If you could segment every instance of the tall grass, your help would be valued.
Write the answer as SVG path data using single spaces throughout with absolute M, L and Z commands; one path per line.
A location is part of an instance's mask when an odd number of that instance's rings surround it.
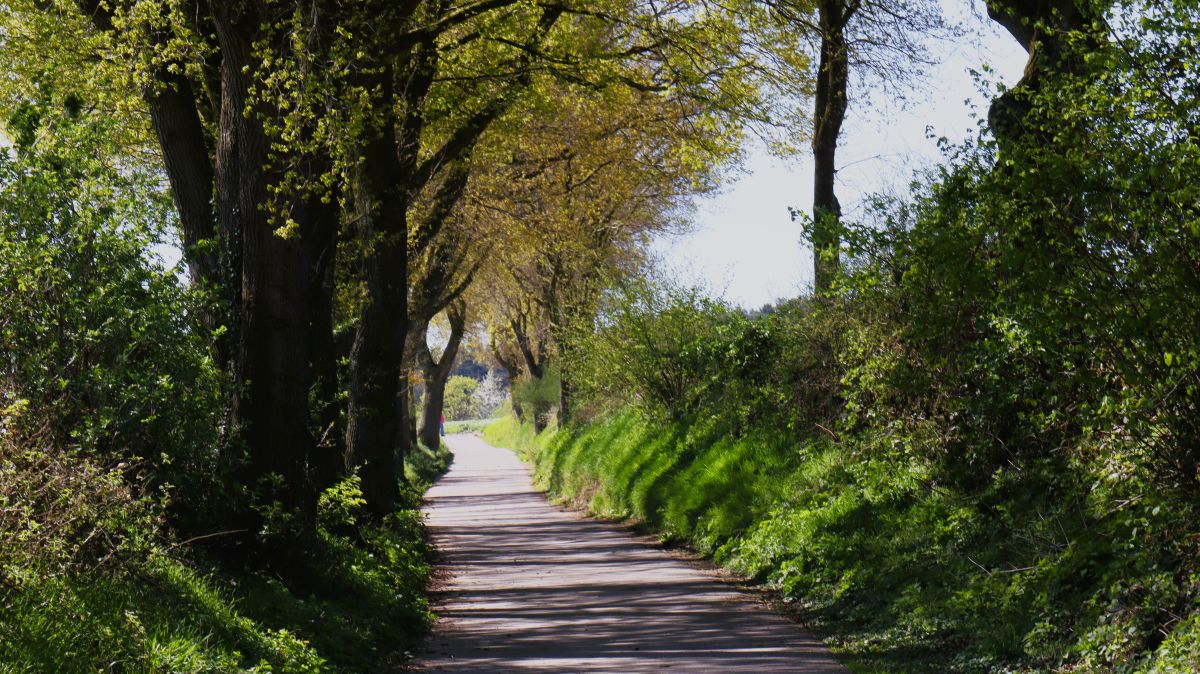
M 483 431 L 489 443 L 514 448 L 533 465 L 536 482 L 554 496 L 604 516 L 630 518 L 670 539 L 685 542 L 737 573 L 775 587 L 786 601 L 804 607 L 803 618 L 860 672 L 1200 672 L 1200 616 L 1192 576 L 1178 571 L 1194 566 L 1172 556 L 1171 533 L 1184 516 L 1149 504 L 1129 504 L 1119 517 L 1098 509 L 1109 500 L 1098 492 L 1094 503 L 1069 500 L 1050 488 L 1034 489 L 1037 475 L 1022 475 L 1020 487 L 999 483 L 993 490 L 970 494 L 935 484 L 920 463 L 866 462 L 852 441 L 820 437 L 802 442 L 753 434 L 737 439 L 694 425 L 654 423 L 627 411 L 588 425 L 535 435 L 531 426 L 504 419 Z M 1178 617 L 1161 629 L 1165 609 Z

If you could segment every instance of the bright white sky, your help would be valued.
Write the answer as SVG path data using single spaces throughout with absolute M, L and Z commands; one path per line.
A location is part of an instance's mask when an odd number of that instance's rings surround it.
M 958 44 L 933 45 L 943 62 L 931 72 L 924 90 L 911 94 L 904 109 L 883 99 L 857 105 L 855 91 L 850 92 L 850 109 L 839 146 L 837 191 L 844 212 L 852 217 L 863 209 L 864 196 L 889 190 L 903 195 L 916 170 L 940 161 L 935 139 L 941 135 L 957 142 L 974 134 L 976 122 L 971 113 L 985 118 L 991 95 L 981 93 L 970 72 L 990 65 L 989 83 L 1015 84 L 1027 60 L 1025 53 L 1010 35 L 989 22 L 979 0 L 974 12 L 964 9 L 962 0 L 942 0 L 967 32 L 967 37 Z M 810 249 L 800 239 L 799 224 L 790 220 L 788 206 L 810 210 L 813 180 L 810 154 L 782 160 L 769 156 L 760 146 L 749 151 L 745 174 L 718 195 L 699 202 L 694 216 L 695 228 L 690 234 L 661 238 L 654 246 L 665 269 L 685 283 L 700 285 L 734 303 L 750 308 L 795 296 L 812 287 L 812 259 Z

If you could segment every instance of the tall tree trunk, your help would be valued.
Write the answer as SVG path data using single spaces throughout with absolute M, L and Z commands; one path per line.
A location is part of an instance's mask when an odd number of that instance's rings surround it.
M 407 335 L 398 385 L 396 403 L 397 425 L 395 445 L 397 468 L 402 471 L 405 458 L 410 455 L 417 443 L 415 403 L 416 392 L 412 384 L 412 377 L 417 369 L 415 347 L 419 334 L 423 339 L 425 322 L 415 320 L 410 315 L 409 322 L 410 328 Z
M 424 332 L 416 345 L 417 362 L 422 372 L 425 389 L 425 403 L 418 432 L 420 440 L 430 449 L 437 449 L 440 444 L 440 430 L 444 407 L 445 386 L 452 371 L 465 330 L 466 320 L 466 308 L 461 302 L 456 302 L 446 310 L 451 330 L 447 344 L 439 359 L 435 359 L 425 341 Z
M 252 487 L 266 487 L 260 481 L 273 474 L 283 477 L 282 490 L 263 494 L 300 514 L 306 529 L 314 523 L 317 492 L 336 475 L 336 450 L 327 445 L 321 448 L 311 422 L 310 394 L 321 390 L 323 374 L 327 376 L 333 368 L 318 331 L 329 324 L 320 311 L 330 304 L 313 278 L 319 228 L 332 226 L 315 219 L 316 215 L 293 209 L 293 219 L 300 224 L 300 233 L 287 241 L 275 235 L 269 226 L 247 229 L 245 236 L 244 312 L 239 379 L 243 394 L 236 417 L 244 431 L 251 457 L 242 483 Z M 323 380 L 327 396 L 329 379 Z
M 363 149 L 362 182 L 370 209 L 364 221 L 365 254 L 360 265 L 360 278 L 368 293 L 362 306 L 348 367 L 347 462 L 360 471 L 364 497 L 375 516 L 382 516 L 394 511 L 401 474 L 394 469 L 393 450 L 399 421 L 395 404 L 408 330 L 409 209 L 411 195 L 422 185 L 417 184 L 421 132 L 424 123 L 423 104 L 432 82 L 437 52 L 428 45 L 419 45 L 393 63 L 388 61 L 368 88 L 381 92 L 374 102 L 378 127 Z M 396 115 L 397 101 L 404 112 Z
M 364 497 L 370 510 L 378 517 L 393 512 L 398 495 L 398 474 L 394 467 L 393 450 L 397 428 L 395 404 L 407 329 L 407 193 L 399 178 L 406 174 L 396 155 L 395 127 L 386 121 L 377 138 L 369 142 L 364 154 L 363 178 L 373 202 L 361 273 L 369 294 L 359 313 L 359 321 L 349 361 L 346 450 L 349 465 L 359 469 Z M 388 92 L 380 106 L 385 110 L 391 108 L 391 96 Z
M 410 381 L 408 390 L 409 394 L 407 404 L 407 413 L 404 429 L 408 437 L 408 441 L 410 449 L 416 447 L 418 440 L 418 432 L 417 428 L 418 418 L 418 393 L 417 389 Z M 416 367 L 414 362 L 410 367 L 411 371 L 415 372 Z
M 847 89 L 849 66 L 845 27 L 854 9 L 847 6 L 847 0 L 819 0 L 818 5 L 821 46 L 815 100 L 813 141 L 814 165 L 813 227 L 814 279 L 815 290 L 819 293 L 827 292 L 839 270 L 840 227 L 841 207 L 835 193 L 836 157 L 839 136 L 847 108 Z
M 423 107 L 436 71 L 437 51 L 431 44 L 420 44 L 380 66 L 378 76 L 366 89 L 380 92 L 375 104 L 378 127 L 363 149 L 362 183 L 371 209 L 364 220 L 366 253 L 359 269 L 368 296 L 361 309 L 349 364 L 346 453 L 349 465 L 359 468 L 367 507 L 378 517 L 394 511 L 402 472 L 394 470 L 393 450 L 399 421 L 395 403 L 409 326 L 408 315 L 409 226 L 408 211 L 411 196 L 422 187 L 420 145 L 425 120 Z
M 199 115 L 202 107 L 190 80 L 163 67 L 145 95 L 179 213 L 191 280 L 215 292 L 220 308 L 204 318 L 211 328 L 225 327 L 215 346 L 218 360 L 227 365 L 234 379 L 223 458 L 239 485 L 252 496 L 233 505 L 227 515 L 229 527 L 241 535 L 228 539 L 240 552 L 271 564 L 288 581 L 304 576 L 303 550 L 315 534 L 315 507 L 319 488 L 336 477 L 337 464 L 330 459 L 331 450 L 320 451 L 314 431 L 310 395 L 318 388 L 330 393 L 333 363 L 330 308 L 333 294 L 330 270 L 337 237 L 336 213 L 316 197 L 291 197 L 287 204 L 271 203 L 270 186 L 281 179 L 269 156 L 270 142 L 258 116 L 279 114 L 261 101 L 251 104 L 249 93 L 257 63 L 254 46 L 262 23 L 252 7 L 227 3 L 195 8 L 197 25 L 216 34 L 212 63 L 218 64 L 216 73 L 205 73 L 216 97 L 204 103 L 204 109 L 219 108 L 210 121 L 218 129 L 212 148 Z M 277 503 L 298 518 L 298 535 L 261 544 L 263 501 Z M 111 10 L 105 3 L 79 0 L 79 5 L 100 30 L 113 30 Z M 291 237 L 276 236 L 268 216 L 270 206 L 286 210 L 297 225 Z M 314 176 L 325 168 L 319 159 L 290 157 L 291 163 Z M 332 417 L 327 408 L 316 416 Z
M 334 358 L 330 316 L 332 286 L 329 273 L 337 237 L 336 213 L 316 197 L 295 197 L 285 206 L 297 227 L 288 238 L 277 235 L 268 217 L 268 206 L 285 207 L 271 201 L 268 186 L 282 178 L 271 166 L 268 138 L 256 116 L 261 103 L 246 115 L 250 77 L 255 62 L 252 46 L 258 23 L 255 17 L 223 11 L 214 18 L 222 56 L 220 128 L 215 161 L 215 189 L 220 238 L 227 245 L 226 264 L 239 272 L 241 284 L 235 307 L 233 370 L 236 394 L 230 418 L 247 450 L 244 461 L 236 446 L 231 447 L 240 483 L 262 500 L 278 502 L 285 510 L 296 515 L 300 525 L 297 537 L 269 544 L 267 559 L 283 576 L 300 580 L 305 573 L 304 553 L 315 533 L 316 502 L 320 489 L 337 475 L 336 449 L 321 447 L 314 429 L 310 396 L 323 385 L 328 391 Z M 263 526 L 259 508 L 250 508 L 240 519 L 251 534 Z M 295 163 L 314 177 L 325 165 L 312 158 Z
M 310 296 L 315 300 L 310 308 L 312 349 L 311 353 L 312 365 L 316 381 L 313 387 L 312 396 L 315 409 L 311 411 L 317 437 L 316 453 L 310 462 L 315 488 L 322 490 L 332 485 L 345 474 L 344 430 L 341 423 L 341 409 L 337 362 L 338 348 L 333 326 L 335 283 L 334 273 L 338 241 L 338 213 L 332 200 L 327 204 L 316 198 L 313 204 L 317 227 L 313 234 L 317 258 L 314 262 L 310 279 Z
M 556 352 L 559 356 L 558 361 L 559 390 L 556 420 L 559 427 L 565 426 L 569 419 L 571 408 L 571 395 L 572 391 L 567 364 L 568 359 L 563 355 L 568 347 L 566 332 L 566 312 L 563 299 L 560 295 L 559 286 L 556 279 L 548 288 L 542 303 L 548 314 L 550 325 L 550 335 L 556 347 Z M 554 265 L 555 271 L 553 278 L 557 279 L 561 276 L 560 265 Z M 597 248 L 604 244 L 597 242 Z

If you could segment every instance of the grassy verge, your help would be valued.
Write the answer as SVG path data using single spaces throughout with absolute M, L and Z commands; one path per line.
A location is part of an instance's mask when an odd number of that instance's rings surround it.
M 26 510 L 6 509 L 0 520 L 0 632 L 0 673 L 37 672 L 381 672 L 403 661 L 409 648 L 424 634 L 432 619 L 424 594 L 431 561 L 417 508 L 424 486 L 447 468 L 449 453 L 422 451 L 406 469 L 416 486 L 406 491 L 404 508 L 381 523 L 365 524 L 355 480 L 348 480 L 322 497 L 319 539 L 322 585 L 306 593 L 292 592 L 267 574 L 233 571 L 215 563 L 190 544 L 174 540 L 151 503 L 132 498 L 119 476 L 80 463 L 46 464 L 6 450 L 0 457 L 0 498 L 21 496 Z M 41 500 L 33 497 L 61 484 L 70 479 L 72 487 Z
M 476 433 L 481 432 L 489 425 L 499 420 L 495 418 L 490 419 L 478 419 L 451 421 L 445 422 L 445 428 L 447 433 Z
M 688 543 L 726 567 L 777 588 L 785 599 L 804 606 L 806 619 L 859 672 L 1200 672 L 1200 620 L 1188 564 L 1171 557 L 1173 531 L 1190 518 L 1146 504 L 1130 504 L 1117 518 L 1101 509 L 1111 495 L 1086 496 L 1104 487 L 1084 485 L 1077 494 L 1039 487 L 1036 473 L 997 479 L 995 487 L 970 496 L 931 482 L 920 463 L 866 462 L 852 441 L 818 438 L 799 443 L 785 438 L 745 437 L 738 439 L 702 425 L 649 423 L 628 411 L 587 426 L 535 435 L 532 428 L 506 419 L 485 429 L 488 442 L 517 449 L 534 466 L 537 483 L 554 495 L 605 516 L 637 519 L 663 536 Z M 1179 616 L 1168 631 L 1155 630 L 1164 609 Z

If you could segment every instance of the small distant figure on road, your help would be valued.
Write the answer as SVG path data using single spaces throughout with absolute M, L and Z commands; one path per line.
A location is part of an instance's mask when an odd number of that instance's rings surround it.
M 443 438 L 446 434 L 445 429 L 445 418 L 444 414 L 440 416 L 440 434 Z

